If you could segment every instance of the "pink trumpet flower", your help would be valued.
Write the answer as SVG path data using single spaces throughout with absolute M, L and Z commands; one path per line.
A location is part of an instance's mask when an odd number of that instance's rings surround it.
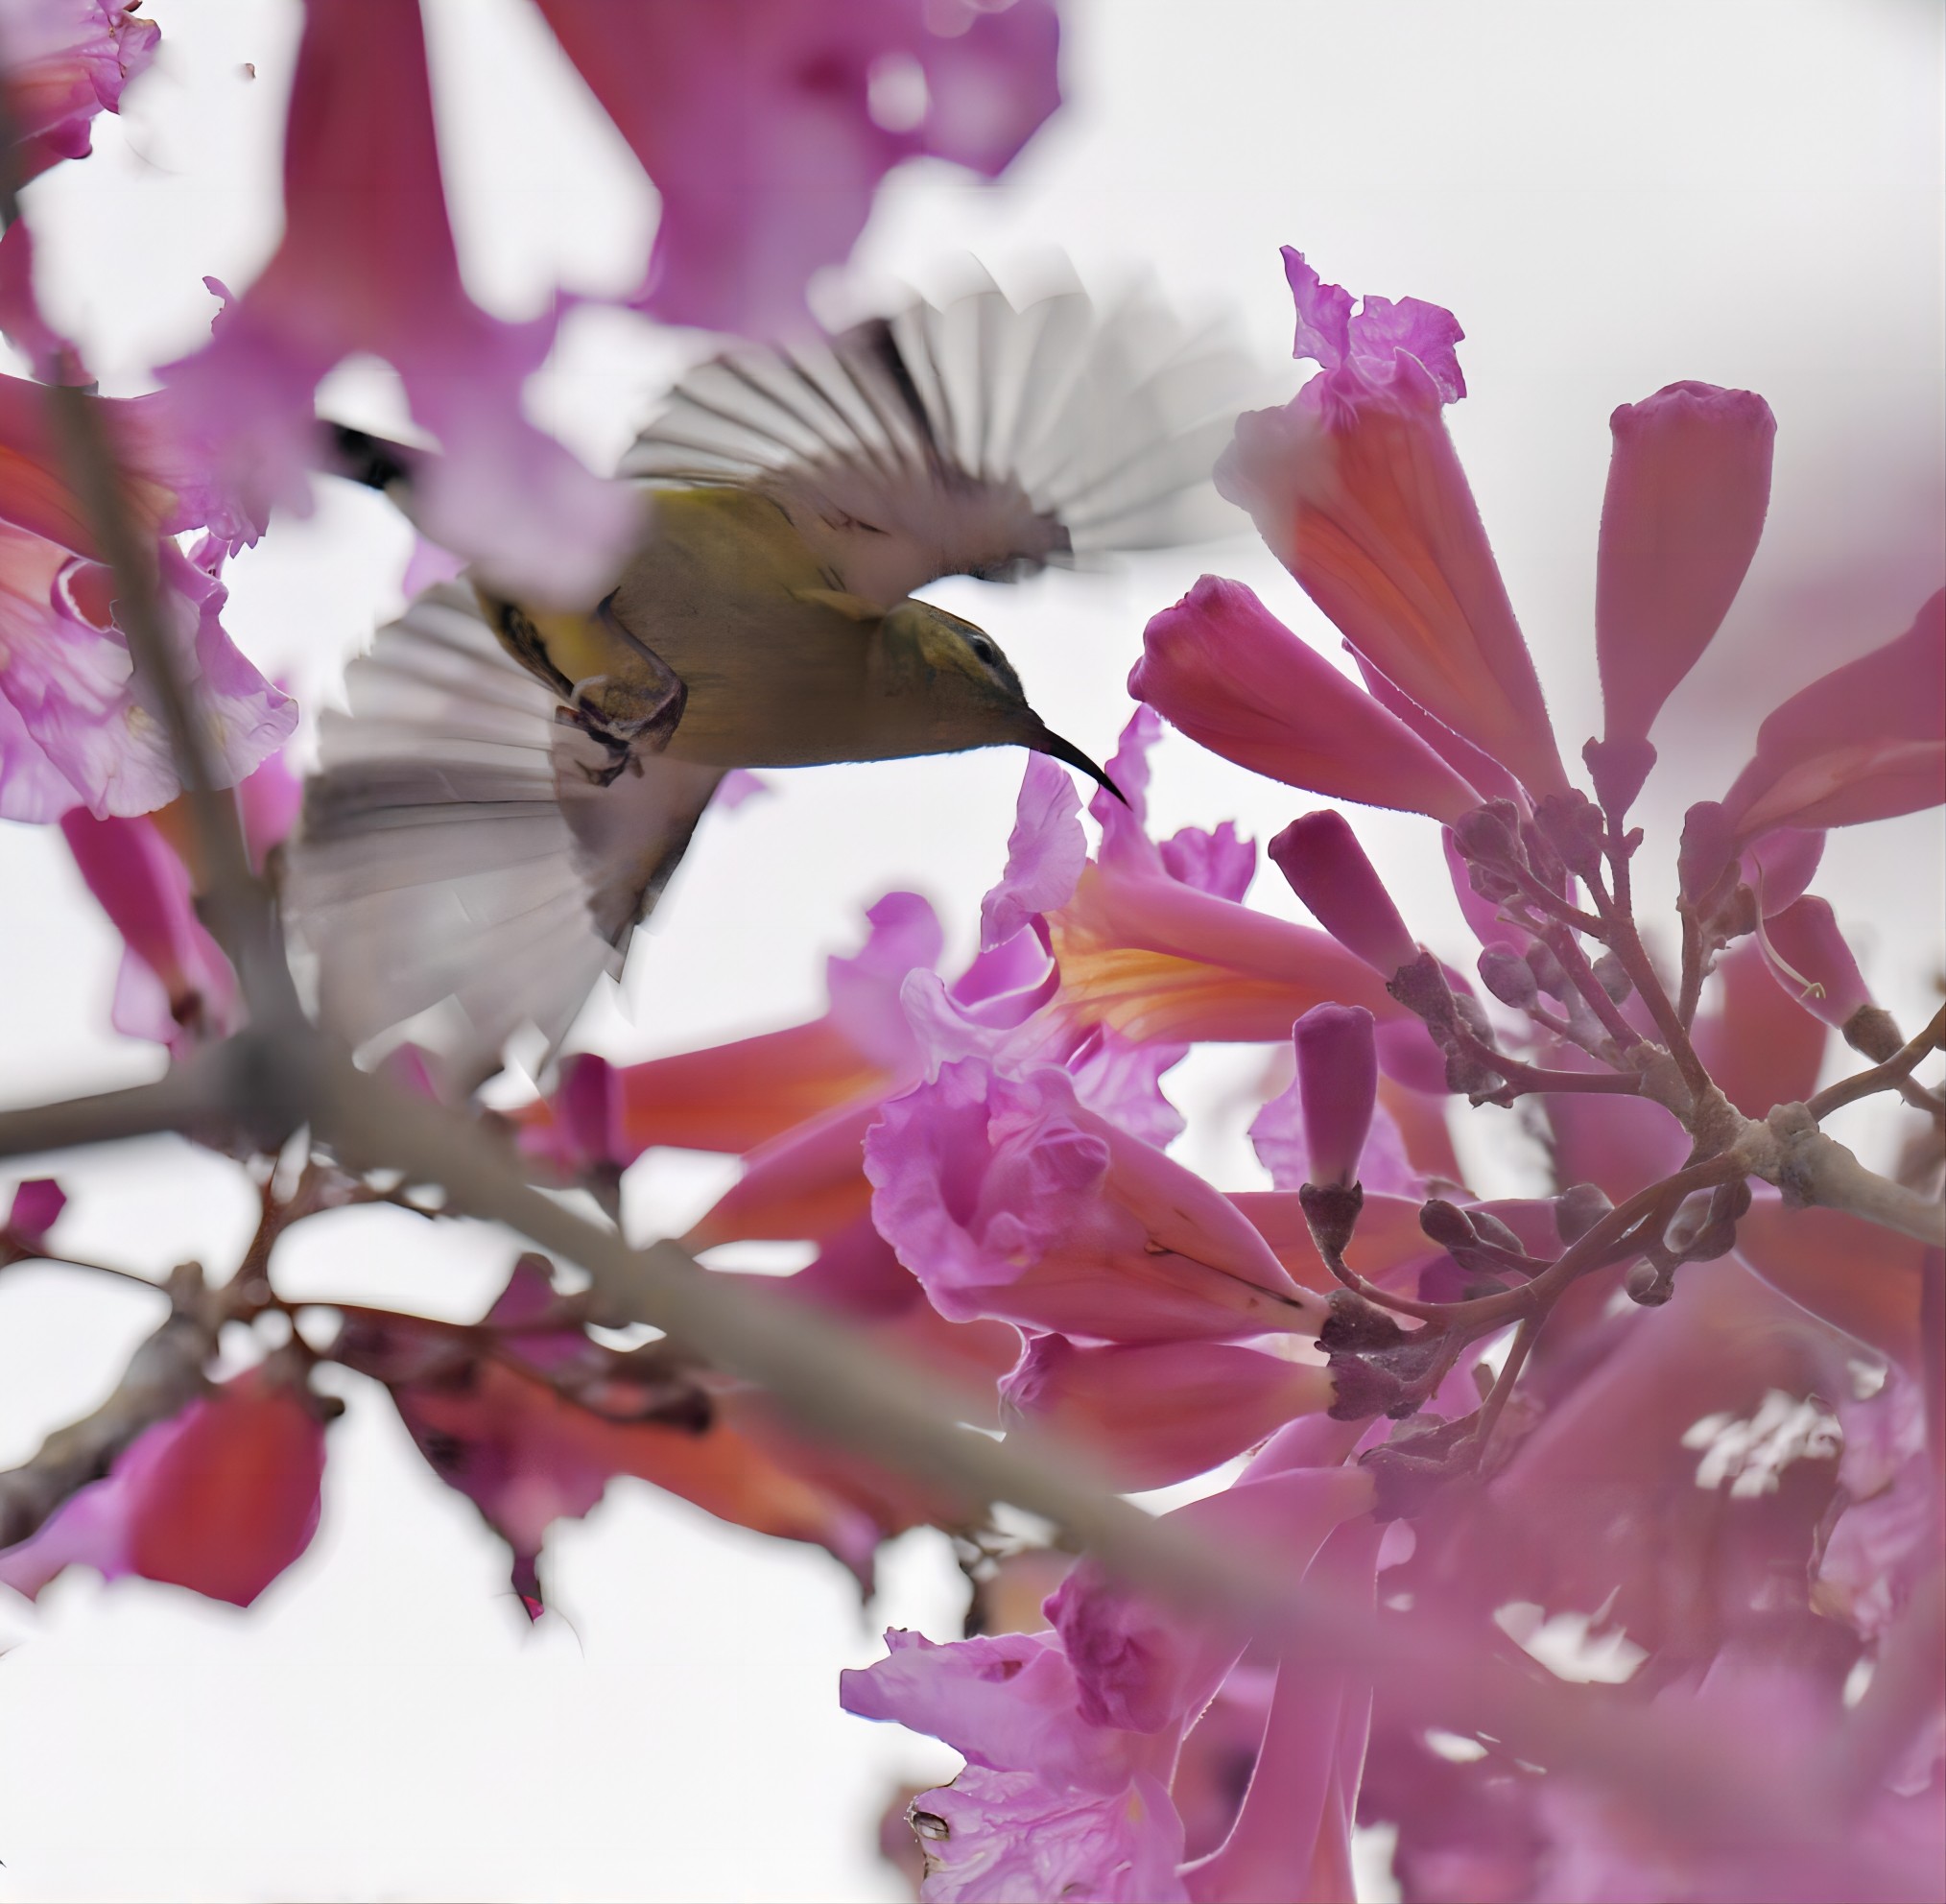
M 1298 316 L 1294 356 L 1316 360 L 1322 369 L 1285 409 L 1246 414 L 1216 475 L 1222 492 L 1250 512 L 1265 539 L 1361 656 L 1433 717 L 1508 768 L 1537 798 L 1567 787 L 1538 683 L 1466 480 L 1441 420 L 1442 407 L 1465 394 L 1454 348 L 1462 334 L 1451 314 L 1428 303 L 1368 297 L 1356 316 L 1348 293 L 1321 282 L 1300 254 L 1286 247 L 1284 259 Z
M 1273 1332 L 1314 1334 L 1324 1315 L 1317 1298 L 1292 1281 L 1254 1228 L 1221 1195 L 1162 1154 L 1080 1105 L 1069 1075 L 1049 1065 L 1010 1079 L 971 1058 L 942 1066 L 936 1080 L 889 1104 L 865 1142 L 874 1222 L 943 1314 L 957 1321 L 987 1316 L 1101 1343 L 1213 1340 Z
M 522 414 L 521 386 L 548 354 L 556 319 L 516 325 L 490 319 L 465 296 L 443 201 L 419 12 L 401 0 L 308 0 L 285 142 L 285 236 L 266 269 L 218 322 L 206 348 L 164 370 L 175 416 L 256 511 L 276 503 L 305 513 L 314 446 L 313 391 L 343 358 L 363 351 L 389 361 L 400 373 L 416 420 L 436 436 L 445 455 L 428 462 L 415 500 L 417 522 L 435 542 L 476 558 L 502 584 L 565 605 L 601 594 L 640 523 L 639 501 L 624 488 L 596 478 Z
M 60 160 L 86 156 L 91 151 L 93 118 L 101 111 L 118 111 L 124 89 L 152 63 L 161 29 L 118 0 L 8 0 L 0 9 L 0 77 L 13 146 L 5 155 L 15 189 Z
M 1144 654 L 1129 677 L 1128 689 L 1210 750 L 1287 784 L 1365 804 L 1420 812 L 1448 822 L 1480 803 L 1480 796 L 1428 744 L 1271 616 L 1247 586 L 1205 575 L 1180 602 L 1151 618 L 1144 632 Z
M 1303 1125 L 1314 1182 L 1320 1187 L 1344 1187 L 1354 1183 L 1375 1107 L 1378 1073 L 1371 1014 L 1361 1008 L 1321 1005 L 1307 1012 L 1293 1028 Z
M 1419 949 L 1349 825 L 1337 811 L 1326 809 L 1299 818 L 1270 843 L 1269 855 L 1307 908 L 1334 938 L 1386 978 L 1417 958 Z
M 1661 705 L 1715 636 L 1755 554 L 1768 507 L 1775 419 L 1760 395 L 1697 383 L 1676 383 L 1611 415 L 1614 447 L 1602 512 L 1597 580 L 1596 636 L 1609 743 L 1645 740 Z
M 1189 1479 L 1259 1443 L 1287 1420 L 1329 1408 L 1336 1392 L 1330 1373 L 1319 1364 L 1295 1363 L 1253 1347 L 1230 1344 L 1188 1342 L 1082 1346 L 1051 1333 L 1031 1338 L 1018 1365 L 1000 1384 L 1002 1420 L 1034 1420 L 1096 1452 L 1118 1488 L 1141 1490 Z
M 655 183 L 663 205 L 647 281 L 634 302 L 667 322 L 766 333 L 802 322 L 804 286 L 818 269 L 843 261 L 864 227 L 879 179 L 904 158 L 925 153 L 996 177 L 1059 103 L 1056 64 L 1058 22 L 1051 0 L 713 0 L 709 7 L 643 6 L 636 0 L 538 0 L 551 28 Z
M 1803 1009 L 1840 1031 L 1873 1002 L 1853 955 L 1840 933 L 1829 901 L 1806 894 L 1769 917 L 1765 924 L 1771 975 Z

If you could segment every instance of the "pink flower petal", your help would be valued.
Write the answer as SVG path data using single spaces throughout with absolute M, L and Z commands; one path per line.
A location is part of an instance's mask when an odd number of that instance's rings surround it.
M 1293 786 L 1366 804 L 1413 811 L 1450 821 L 1480 803 L 1480 797 L 1424 743 L 1270 615 L 1249 589 L 1239 583 L 1205 575 L 1181 602 L 1152 617 L 1144 632 L 1144 654 L 1129 678 L 1129 691 L 1151 704 L 1198 743 L 1235 762 Z
M 415 495 L 416 520 L 433 541 L 475 559 L 497 583 L 549 602 L 577 603 L 602 592 L 639 524 L 639 502 L 623 487 L 599 480 L 521 415 L 521 387 L 551 347 L 555 318 L 516 326 L 491 320 L 465 296 L 444 210 L 419 20 L 414 7 L 354 0 L 311 0 L 297 62 L 285 147 L 285 237 L 268 267 L 221 321 L 207 348 L 165 369 L 172 416 L 259 513 L 273 502 L 305 512 L 313 450 L 312 394 L 318 381 L 346 355 L 365 351 L 390 361 L 402 376 L 415 417 L 438 439 L 445 455 L 429 461 Z
M 22 1179 L 15 1187 L 7 1218 L 2 1227 L 17 1244 L 37 1249 L 45 1244 L 47 1233 L 58 1220 L 67 1202 L 65 1194 L 54 1178 Z
M 1336 1392 L 1327 1370 L 1237 1345 L 1181 1342 L 1081 1347 L 1057 1334 L 1031 1338 L 1019 1364 L 1000 1385 L 1003 1422 L 1032 1419 L 1096 1452 L 1117 1488 L 1147 1489 L 1193 1478 L 1259 1443 L 1287 1419 L 1329 1407 Z
M 5 155 L 16 188 L 61 159 L 86 156 L 91 149 L 91 120 L 101 110 L 117 111 L 125 86 L 150 66 L 160 33 L 159 26 L 112 0 L 15 0 L 6 8 L 4 88 L 13 148 Z
M 1070 772 L 1045 755 L 1030 753 L 1024 774 L 1003 879 L 983 897 L 981 915 L 983 950 L 992 951 L 1021 932 L 1032 918 L 1067 903 L 1087 862 L 1086 843 L 1080 821 L 1080 801 Z
M 996 174 L 1056 106 L 1057 18 L 1049 0 L 1018 0 L 1005 10 L 956 0 L 922 7 L 914 0 L 724 0 L 707 8 L 643 7 L 630 0 L 539 0 L 550 26 L 657 186 L 663 208 L 641 306 L 669 322 L 766 332 L 802 321 L 804 285 L 817 269 L 843 261 L 863 228 L 880 178 L 903 157 L 924 152 Z
M 1852 824 L 1917 810 L 1946 801 L 1946 590 L 1930 597 L 1905 634 L 1815 681 L 1772 711 L 1760 727 L 1756 751 L 1723 798 L 1722 805 L 1739 838 L 1749 840 L 1781 825 L 1809 828 Z
M 1387 979 L 1416 959 L 1420 950 L 1348 823 L 1336 810 L 1325 809 L 1298 818 L 1270 843 L 1270 855 L 1300 900 L 1332 936 Z
M 1841 1030 L 1856 1012 L 1873 1002 L 1852 953 L 1839 931 L 1830 902 L 1807 894 L 1768 918 L 1765 932 L 1773 957 L 1769 962 L 1770 975 L 1795 1003 L 1827 1024 Z M 1789 974 L 1778 966 L 1778 959 L 1791 969 Z
M 1131 1342 L 1235 1337 L 1273 1330 L 1313 1331 L 1317 1305 L 1285 1273 L 1260 1237 L 1224 1199 L 1180 1166 L 1080 1105 L 1068 1075 L 1048 1066 L 1012 1080 L 971 1058 L 942 1067 L 936 1081 L 888 1104 L 865 1146 L 875 1223 L 944 1314 L 958 1321 L 984 1315 L 1092 1340 Z
M 1306 320 L 1299 331 L 1299 355 L 1318 345 L 1327 368 L 1285 409 L 1246 414 L 1216 472 L 1220 490 L 1250 512 L 1269 544 L 1360 654 L 1429 713 L 1510 770 L 1537 797 L 1567 789 L 1540 690 L 1473 499 L 1438 413 L 1464 391 L 1450 348 L 1459 333 L 1448 313 L 1412 299 L 1395 306 L 1374 303 L 1371 321 L 1348 320 L 1345 355 Z
M 1752 393 L 1680 382 L 1611 415 L 1614 447 L 1602 512 L 1596 600 L 1597 643 L 1609 739 L 1645 739 L 1667 695 L 1689 672 L 1721 627 L 1754 555 L 1768 508 L 1775 420 L 1766 401 Z
M 318 1525 L 325 1434 L 319 1411 L 303 1389 L 265 1367 L 225 1383 L 177 1415 L 145 1430 L 116 1458 L 107 1475 L 70 1497 L 31 1538 L 0 1555 L 0 1581 L 32 1597 L 68 1564 L 88 1564 L 109 1580 L 134 1575 L 178 1585 L 247 1607 L 306 1550 Z

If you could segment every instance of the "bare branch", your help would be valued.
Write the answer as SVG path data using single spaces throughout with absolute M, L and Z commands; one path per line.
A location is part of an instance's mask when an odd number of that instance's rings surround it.
M 1736 1149 L 1745 1170 L 1779 1187 L 1791 1202 L 1843 1210 L 1873 1224 L 1936 1248 L 1946 1248 L 1946 1203 L 1920 1194 L 1866 1169 L 1846 1147 L 1819 1130 L 1808 1104 L 1777 1106 L 1764 1123 L 1749 1122 Z
M 1807 1101 L 1806 1107 L 1812 1117 L 1819 1121 L 1843 1107 L 1883 1090 L 1900 1087 L 1927 1056 L 1946 1043 L 1946 1008 L 1942 1008 L 1917 1035 L 1883 1062 L 1825 1088 Z
M 114 1392 L 91 1414 L 48 1436 L 35 1455 L 21 1466 L 0 1474 L 0 1549 L 31 1537 L 76 1490 L 105 1476 L 114 1459 L 147 1428 L 179 1412 L 202 1391 L 202 1366 L 215 1346 L 219 1312 L 207 1301 L 200 1269 L 186 1264 L 172 1274 L 168 1291 L 174 1304 L 169 1319 L 137 1348 Z

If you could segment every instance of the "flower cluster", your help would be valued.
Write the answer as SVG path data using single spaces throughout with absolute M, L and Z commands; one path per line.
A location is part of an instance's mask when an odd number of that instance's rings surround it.
M 1242 417 L 1218 480 L 1344 639 L 1356 679 L 1217 576 L 1151 619 L 1092 841 L 1065 772 L 1032 755 L 976 956 L 954 971 L 927 899 L 885 894 L 814 1021 L 629 1066 L 578 1052 L 535 1103 L 478 1122 L 498 1164 L 587 1191 L 619 1222 L 624 1174 L 663 1145 L 740 1157 L 737 1179 L 679 1242 L 753 1317 L 833 1321 L 937 1390 L 963 1421 L 1031 1448 L 1061 1447 L 1116 1490 L 1181 1488 L 1170 1529 L 1335 1621 L 1253 1629 L 996 1527 L 989 1503 L 875 1448 L 814 1440 L 769 1394 L 671 1339 L 617 1347 L 603 1302 L 524 1253 L 475 1322 L 284 1297 L 273 1270 L 284 1235 L 353 1204 L 439 1219 L 411 1179 L 181 1119 L 252 1170 L 262 1219 L 233 1276 L 171 1275 L 168 1314 L 108 1400 L 0 1479 L 0 1582 L 31 1595 L 72 1563 L 249 1605 L 305 1551 L 318 1522 L 334 1363 L 381 1387 L 429 1465 L 505 1542 L 513 1588 L 538 1618 L 547 1532 L 634 1474 L 747 1528 L 824 1547 L 869 1591 L 879 1543 L 920 1525 L 952 1535 L 976 1589 L 964 1634 L 889 1633 L 885 1657 L 843 1678 L 844 1707 L 945 1740 L 966 1769 L 907 1808 L 927 1898 L 1259 1899 L 1351 1895 L 1354 1825 L 1389 1823 L 1410 1899 L 1922 1895 L 1942 1851 L 1942 1146 L 1946 1102 L 1916 1076 L 1942 1021 L 1909 1040 L 1870 991 L 1816 876 L 1828 833 L 1946 800 L 1946 595 L 1768 713 L 1749 760 L 1686 816 L 1669 942 L 1640 915 L 1631 810 L 1656 766 L 1653 723 L 1724 621 L 1768 512 L 1773 418 L 1753 393 L 1679 383 L 1617 412 L 1594 598 L 1605 726 L 1571 774 L 1442 413 L 1465 394 L 1453 315 L 1420 300 L 1354 299 L 1288 251 L 1298 354 L 1320 368 L 1288 406 Z M 441 195 L 424 43 L 411 0 L 307 0 L 285 161 L 287 232 L 273 261 L 155 394 L 88 404 L 112 446 L 168 642 L 260 869 L 294 821 L 290 706 L 224 635 L 222 561 L 304 495 L 318 379 L 351 351 L 385 356 L 446 451 L 423 503 L 432 533 L 547 595 L 606 561 L 633 509 L 519 416 L 519 392 L 557 322 L 499 324 L 464 296 Z M 673 321 L 760 326 L 795 314 L 809 273 L 847 250 L 886 169 L 923 152 L 996 174 L 1055 105 L 1056 17 L 1046 0 L 724 0 L 707 9 L 537 0 L 541 12 L 664 197 L 639 306 Z M 239 977 L 204 925 L 167 733 L 131 657 L 116 578 L 38 384 L 0 379 L 0 817 L 55 821 L 127 947 L 114 1023 L 184 1058 L 239 1028 Z M 1416 814 L 1437 826 L 1476 950 L 1464 971 L 1427 946 L 1335 807 L 1296 814 L 1266 852 L 1315 925 L 1247 904 L 1258 851 L 1229 824 L 1151 837 L 1148 758 L 1166 724 L 1242 768 L 1323 798 Z M 75 155 L 154 51 L 154 28 L 105 0 L 4 0 L 0 39 L 13 184 Z M 1178 1162 L 1168 1075 L 1200 1042 L 1273 1052 L 1250 1136 L 1272 1188 L 1226 1192 Z M 1522 1199 L 1475 1194 L 1449 1128 L 1460 1102 L 1531 1109 L 1554 1179 Z M 1429 1650 L 1516 1664 L 1564 1755 L 1541 1765 L 1461 1694 L 1414 1678 Z M 83 384 L 82 358 L 35 307 L 27 224 L 0 239 L 0 322 L 46 383 Z M 1731 1821 L 1593 1744 L 1622 1719 L 1723 1772 Z M 1820 1128 L 1834 1109 L 1895 1093 L 1917 1133 L 1896 1178 L 1869 1171 Z M 60 1254 L 61 1190 L 22 1181 L 0 1226 L 0 1268 Z M 806 1245 L 808 1266 L 782 1277 L 727 1268 L 755 1240 Z M 1834 1030 L 1863 1068 L 1818 1090 Z M 213 1379 L 232 1323 L 264 1353 Z

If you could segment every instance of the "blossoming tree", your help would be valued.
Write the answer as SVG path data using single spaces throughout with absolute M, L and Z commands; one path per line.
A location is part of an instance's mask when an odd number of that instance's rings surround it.
M 0 325 L 35 374 L 0 381 L 0 816 L 55 826 L 127 947 L 113 1022 L 170 1054 L 156 1083 L 0 1113 L 0 1154 L 178 1130 L 247 1172 L 262 1215 L 241 1262 L 168 1277 L 169 1313 L 107 1401 L 0 1479 L 0 1582 L 29 1596 L 76 1564 L 249 1606 L 313 1540 L 337 1403 L 319 1369 L 353 1369 L 505 1545 L 514 1590 L 540 1616 L 548 1530 L 632 1474 L 759 1534 L 820 1546 L 866 1584 L 881 1543 L 910 1527 L 944 1529 L 975 1585 L 963 1633 L 898 1631 L 836 1691 L 846 1710 L 937 1736 L 966 1769 L 898 1806 L 926 1898 L 1349 1898 L 1354 1824 L 1395 1825 L 1394 1878 L 1408 1899 L 1935 1896 L 1942 1841 L 1946 1284 L 1939 1017 L 1903 1025 L 1873 997 L 1817 874 L 1859 827 L 1946 800 L 1946 594 L 1777 705 L 1687 817 L 1674 868 L 1649 868 L 1632 813 L 1656 771 L 1655 718 L 1720 631 L 1764 532 L 1775 422 L 1756 393 L 1681 382 L 1616 410 L 1594 599 L 1603 732 L 1564 753 L 1443 413 L 1465 395 L 1454 314 L 1417 299 L 1354 298 L 1287 250 L 1297 357 L 1318 367 L 1290 404 L 1241 416 L 1216 480 L 1345 641 L 1346 673 L 1219 575 L 1149 618 L 1092 843 L 1067 773 L 1032 756 L 976 957 L 953 971 L 928 902 L 886 893 L 816 1020 L 635 1064 L 581 1050 L 506 1113 L 441 1105 L 408 1047 L 367 1073 L 306 1021 L 277 918 L 280 845 L 298 821 L 292 703 L 224 633 L 224 561 L 309 497 L 320 378 L 352 352 L 383 357 L 444 451 L 419 523 L 446 550 L 571 594 L 614 563 L 634 506 L 521 413 L 556 320 L 506 324 L 468 298 L 445 214 L 418 11 L 409 0 L 307 0 L 285 155 L 286 235 L 266 268 L 151 395 L 106 399 L 35 298 L 33 178 L 74 157 L 155 51 L 155 27 L 107 0 L 7 0 L 0 12 L 8 179 Z M 920 152 L 996 175 L 1056 106 L 1056 19 L 1046 1 L 743 0 L 709 11 L 538 0 L 540 12 L 663 196 L 642 311 L 759 334 L 797 321 L 809 274 L 849 252 L 882 175 Z M 1147 757 L 1166 724 L 1248 774 L 1436 827 L 1475 949 L 1430 948 L 1336 804 L 1296 816 L 1267 851 L 1315 926 L 1246 904 L 1257 852 L 1231 825 L 1152 837 Z M 297 1226 L 355 1202 L 503 1225 L 505 1287 L 475 1322 L 287 1295 L 277 1249 Z M 1249 1130 L 1272 1189 L 1226 1193 L 1169 1154 L 1184 1124 L 1162 1080 L 1200 1044 L 1257 1044 L 1288 1055 Z M 681 1239 L 635 1250 L 619 1226 L 621 1175 L 658 1146 L 740 1157 L 736 1181 Z M 1476 1195 L 1453 1137 L 1472 1107 L 1532 1106 L 1553 1172 L 1544 1195 Z M 1635 1670 L 1612 1685 L 1551 1676 L 1523 1642 L 1561 1619 L 1626 1642 Z M 0 1264 L 63 1259 L 59 1176 L 12 1187 Z M 1904 1162 L 1874 1172 L 1822 1126 L 1872 1097 L 1904 1122 Z M 755 1238 L 806 1245 L 809 1267 L 778 1278 L 700 1268 L 697 1253 Z M 214 1380 L 219 1335 L 240 1323 L 262 1353 Z M 1123 1496 L 1182 1483 L 1191 1498 L 1155 1515 Z M 1833 1033 L 1851 1056 L 1819 1090 Z

